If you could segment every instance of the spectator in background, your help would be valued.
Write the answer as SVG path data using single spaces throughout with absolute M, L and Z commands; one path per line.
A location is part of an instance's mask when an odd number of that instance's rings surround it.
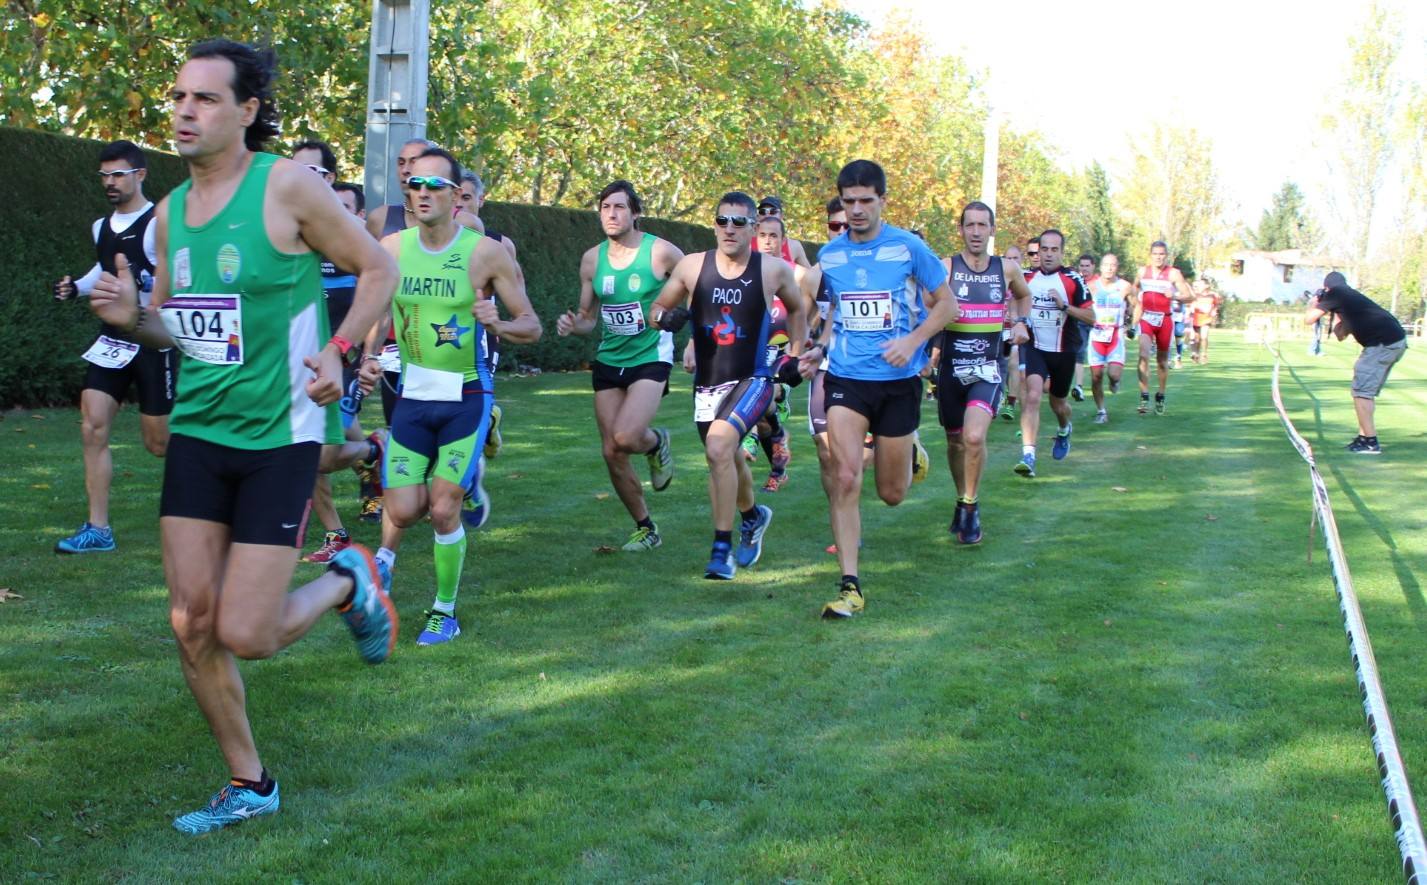
M 1393 315 L 1359 292 L 1349 287 L 1342 273 L 1332 272 L 1324 278 L 1324 283 L 1305 314 L 1305 324 L 1316 325 L 1327 313 L 1334 334 L 1340 341 L 1351 333 L 1364 349 L 1355 364 L 1351 391 L 1360 432 L 1347 447 L 1348 451 L 1361 454 L 1381 454 L 1381 449 L 1374 423 L 1375 399 L 1383 387 L 1392 368 L 1404 355 L 1407 347 L 1405 330 Z

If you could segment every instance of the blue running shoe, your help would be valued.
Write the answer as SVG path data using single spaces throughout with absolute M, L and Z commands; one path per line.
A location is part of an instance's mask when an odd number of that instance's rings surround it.
M 361 544 L 353 544 L 336 554 L 328 568 L 352 579 L 355 585 L 355 593 L 350 604 L 339 610 L 357 642 L 359 652 L 365 661 L 372 664 L 380 663 L 388 657 L 394 648 L 399 622 L 396 610 L 381 582 L 378 564 L 368 549 Z
M 460 635 L 460 628 L 456 616 L 432 610 L 427 612 L 427 622 L 417 641 L 417 646 L 427 646 L 440 644 L 448 642 Z
M 750 567 L 756 563 L 761 556 L 762 541 L 764 534 L 771 523 L 773 512 L 767 505 L 760 504 L 755 507 L 759 515 L 752 521 L 742 521 L 740 527 L 740 540 L 735 557 L 737 565 L 744 568 Z
M 213 796 L 205 807 L 174 819 L 173 824 L 174 828 L 187 835 L 199 835 L 259 816 L 275 813 L 279 808 L 279 791 L 275 781 L 270 795 L 264 796 L 253 790 L 230 783 Z
M 488 521 L 491 513 L 491 499 L 484 487 L 483 483 L 486 455 L 480 456 L 480 462 L 475 479 L 475 490 L 467 489 L 462 508 L 461 516 L 466 525 L 473 530 L 481 529 Z
M 86 521 L 74 535 L 63 539 L 56 544 L 54 549 L 57 554 L 74 554 L 115 551 L 116 547 L 111 527 L 99 528 Z
M 1023 453 L 1022 459 L 1012 468 L 1018 474 L 1030 478 L 1035 477 L 1035 470 L 1036 456 L 1032 453 Z
M 963 545 L 975 545 L 980 543 L 983 535 L 979 515 L 979 503 L 965 504 L 960 527 L 956 534 L 957 540 Z
M 717 541 L 712 547 L 711 558 L 706 568 L 705 578 L 711 580 L 731 580 L 736 572 L 736 566 L 732 558 L 732 552 L 731 545 Z
M 1057 434 L 1054 438 L 1052 453 L 1054 460 L 1063 460 L 1068 454 L 1071 448 L 1070 439 L 1070 432 L 1063 434 Z

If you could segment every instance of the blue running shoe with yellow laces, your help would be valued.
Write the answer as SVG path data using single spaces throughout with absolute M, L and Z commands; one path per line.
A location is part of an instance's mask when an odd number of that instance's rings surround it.
M 417 646 L 427 646 L 440 644 L 448 642 L 460 635 L 460 627 L 455 615 L 432 610 L 427 612 L 427 619 L 425 627 L 417 640 Z
M 230 783 L 213 796 L 205 807 L 177 818 L 172 822 L 176 830 L 189 835 L 198 835 L 248 820 L 254 817 L 275 813 L 280 807 L 278 785 L 274 782 L 271 794 L 264 796 L 252 789 Z
M 86 521 L 75 534 L 58 542 L 54 548 L 56 553 L 65 554 L 76 554 L 114 551 L 116 547 L 111 527 L 99 528 Z

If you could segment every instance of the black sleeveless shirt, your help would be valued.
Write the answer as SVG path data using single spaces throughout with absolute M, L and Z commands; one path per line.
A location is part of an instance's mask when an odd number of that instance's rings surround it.
M 151 205 L 122 232 L 115 232 L 107 218 L 100 222 L 96 246 L 97 260 L 102 270 L 111 274 L 116 274 L 116 256 L 122 254 L 126 257 L 132 274 L 142 294 L 152 289 L 155 268 L 145 252 L 144 243 L 148 226 L 154 221 L 155 206 Z M 102 324 L 101 334 L 128 340 L 128 336 L 109 324 Z
M 769 301 L 763 290 L 762 253 L 751 252 L 747 265 L 742 273 L 731 279 L 723 277 L 717 267 L 716 250 L 706 251 L 692 298 L 693 336 L 696 363 L 695 386 L 710 387 L 751 377 L 769 377 L 778 349 L 768 344 L 771 321 Z

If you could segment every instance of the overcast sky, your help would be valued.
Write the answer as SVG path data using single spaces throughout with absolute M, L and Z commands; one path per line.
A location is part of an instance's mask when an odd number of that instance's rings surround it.
M 1285 179 L 1296 180 L 1316 204 L 1329 181 L 1317 122 L 1347 64 L 1346 35 L 1357 30 L 1368 4 L 1350 1 L 1331 4 L 1214 0 L 1178 4 L 1184 14 L 1163 15 L 1170 5 L 1097 0 L 1076 4 L 1031 0 L 1008 4 L 950 4 L 942 0 L 845 0 L 845 5 L 875 25 L 898 7 L 922 24 L 938 49 L 958 55 L 989 76 L 990 96 L 1012 125 L 1038 128 L 1061 147 L 1064 164 L 1078 168 L 1097 158 L 1116 176 L 1128 166 L 1127 143 L 1136 126 L 1155 118 L 1197 127 L 1212 137 L 1221 174 L 1241 220 L 1252 225 Z M 1387 5 L 1403 25 L 1403 70 L 1427 73 L 1427 4 L 1388 0 Z M 1098 119 L 1094 103 L 1104 90 L 1144 111 L 1140 118 Z

